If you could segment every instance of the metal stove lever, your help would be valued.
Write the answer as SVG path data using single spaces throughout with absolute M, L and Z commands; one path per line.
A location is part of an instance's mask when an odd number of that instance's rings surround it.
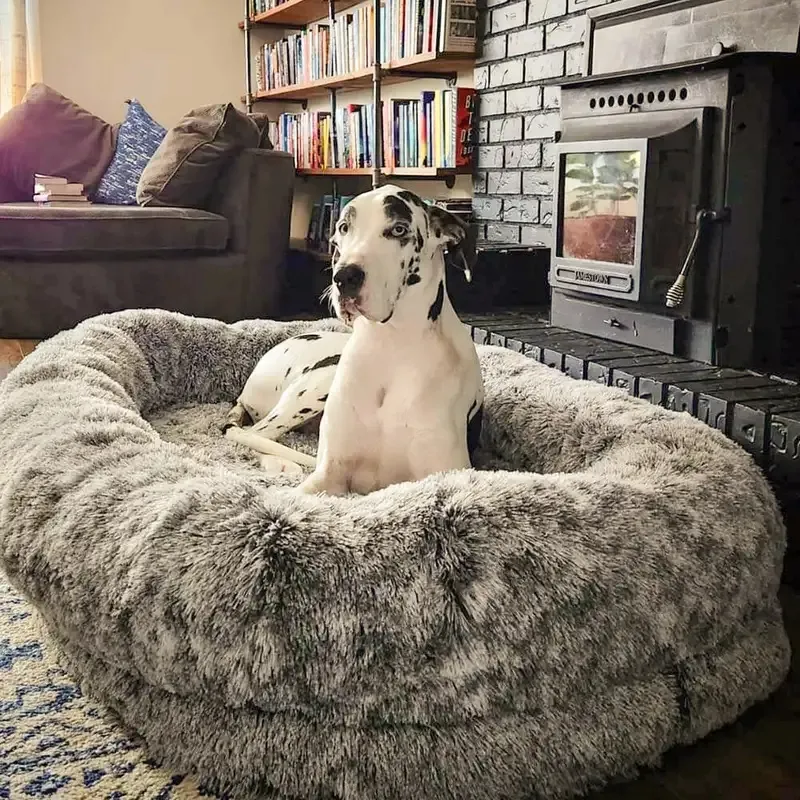
M 730 210 L 726 208 L 721 211 L 717 211 L 709 209 L 699 209 L 696 214 L 695 223 L 695 232 L 685 260 L 680 272 L 672 286 L 667 290 L 665 305 L 669 308 L 676 308 L 682 303 L 685 295 L 685 289 L 686 279 L 694 260 L 700 237 L 708 224 L 729 219 Z

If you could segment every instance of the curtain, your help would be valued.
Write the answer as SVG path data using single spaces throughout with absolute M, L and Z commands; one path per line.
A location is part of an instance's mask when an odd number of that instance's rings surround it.
M 38 0 L 0 0 L 0 116 L 19 103 L 30 85 L 35 82 L 41 80 L 41 60 L 39 35 Z

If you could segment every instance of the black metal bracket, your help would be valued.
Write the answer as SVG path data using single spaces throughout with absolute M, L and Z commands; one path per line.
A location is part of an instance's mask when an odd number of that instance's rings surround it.
M 251 27 L 264 28 L 271 28 L 283 30 L 305 30 L 306 25 L 298 23 L 287 23 L 263 21 L 265 22 L 257 22 L 251 23 Z
M 290 103 L 296 103 L 300 104 L 303 110 L 306 110 L 308 106 L 308 98 L 294 98 L 272 97 L 257 97 L 253 96 L 253 102 L 266 103 L 279 103 L 283 104 Z
M 450 85 L 454 85 L 457 80 L 458 74 L 454 72 L 447 73 L 388 68 L 382 70 L 382 76 L 394 76 L 407 77 L 421 79 L 438 79 L 445 80 Z

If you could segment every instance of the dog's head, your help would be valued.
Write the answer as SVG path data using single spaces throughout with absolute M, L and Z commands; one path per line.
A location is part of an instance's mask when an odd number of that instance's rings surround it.
M 349 324 L 359 315 L 376 322 L 389 322 L 400 302 L 412 302 L 416 296 L 424 300 L 431 290 L 435 291 L 443 275 L 445 251 L 459 263 L 470 265 L 475 253 L 466 253 L 469 248 L 468 230 L 458 218 L 441 208 L 427 205 L 414 193 L 388 184 L 357 196 L 342 211 L 331 240 L 335 248 L 330 295 L 333 307 L 340 318 Z

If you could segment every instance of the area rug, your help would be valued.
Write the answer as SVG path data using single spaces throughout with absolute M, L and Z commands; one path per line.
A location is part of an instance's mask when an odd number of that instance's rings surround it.
M 138 745 L 101 707 L 87 699 L 72 679 L 57 664 L 40 629 L 36 611 L 6 583 L 4 574 L 0 573 L 0 797 L 9 799 L 46 797 L 117 800 L 188 800 L 217 797 L 190 778 L 172 774 L 147 759 Z

